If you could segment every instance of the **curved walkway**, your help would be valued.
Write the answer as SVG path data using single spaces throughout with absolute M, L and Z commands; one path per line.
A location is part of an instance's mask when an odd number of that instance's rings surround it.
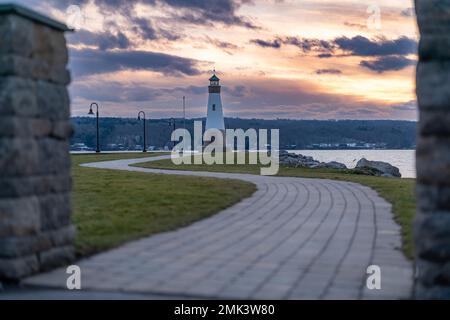
M 402 299 L 410 297 L 412 285 L 412 265 L 401 253 L 400 227 L 394 223 L 390 205 L 369 188 L 355 183 L 328 180 L 287 177 L 274 177 L 240 174 L 150 169 L 128 166 L 135 163 L 159 160 L 168 156 L 90 163 L 82 166 L 110 169 L 157 173 L 239 179 L 254 183 L 258 190 L 249 198 L 211 217 L 175 231 L 160 234 L 139 240 L 77 262 L 82 271 L 82 289 L 96 291 L 108 291 L 193 298 L 307 299 Z M 23 284 L 61 288 L 65 287 L 67 275 L 64 269 L 58 269 L 51 272 L 26 279 Z M 369 290 L 366 286 L 367 270 L 368 265 L 378 265 L 381 269 L 381 290 Z

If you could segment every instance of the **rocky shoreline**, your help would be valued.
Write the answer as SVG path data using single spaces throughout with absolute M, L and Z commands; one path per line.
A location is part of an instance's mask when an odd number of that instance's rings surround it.
M 380 161 L 370 161 L 364 158 L 360 159 L 354 169 L 349 169 L 345 164 L 334 161 L 328 162 L 321 162 L 310 156 L 306 156 L 299 154 L 290 153 L 286 151 L 280 151 L 279 157 L 281 165 L 296 167 L 312 168 L 315 169 L 322 168 L 340 170 L 351 173 L 369 175 L 373 176 L 394 177 L 402 177 L 398 168 L 388 163 Z

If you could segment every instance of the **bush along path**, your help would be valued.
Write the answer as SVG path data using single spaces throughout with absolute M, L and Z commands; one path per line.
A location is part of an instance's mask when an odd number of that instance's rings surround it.
M 351 182 L 291 177 L 275 177 L 230 173 L 152 169 L 129 166 L 138 162 L 162 160 L 168 156 L 143 159 L 121 160 L 83 164 L 89 167 L 165 174 L 238 179 L 254 183 L 258 190 L 249 198 L 210 217 L 174 231 L 159 234 L 129 243 L 117 248 L 85 259 L 78 262 L 83 274 L 83 290 L 137 293 L 167 297 L 277 299 L 405 299 L 411 296 L 413 277 L 412 264 L 406 259 L 401 251 L 400 227 L 394 222 L 390 204 L 380 197 L 370 188 Z M 26 279 L 23 284 L 44 287 L 65 288 L 67 276 L 64 267 L 48 273 Z

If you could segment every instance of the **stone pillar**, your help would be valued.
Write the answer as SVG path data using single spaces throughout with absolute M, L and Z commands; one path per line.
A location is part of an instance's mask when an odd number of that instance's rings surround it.
M 418 208 L 415 225 L 416 262 L 417 266 L 416 297 L 420 299 L 450 299 L 450 293 L 450 0 L 416 0 L 416 9 L 421 38 L 419 48 L 419 62 L 417 70 L 417 94 L 420 112 L 417 153 L 417 200 Z
M 66 86 L 70 83 L 70 74 L 66 68 L 68 56 L 64 34 L 68 30 L 66 26 L 27 9 L 13 5 L 0 5 L 0 280 L 15 281 L 34 273 L 74 260 L 74 250 L 73 243 L 75 231 L 71 221 L 71 189 L 69 139 L 72 133 L 72 127 L 70 123 L 70 104 Z

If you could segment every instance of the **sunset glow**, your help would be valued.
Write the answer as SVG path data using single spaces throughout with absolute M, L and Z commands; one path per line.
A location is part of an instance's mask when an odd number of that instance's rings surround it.
M 416 120 L 414 84 L 417 38 L 416 25 L 411 1 L 399 0 L 380 1 L 326 0 L 250 0 L 184 1 L 180 0 L 114 1 L 115 5 L 106 0 L 48 1 L 18 1 L 19 3 L 48 14 L 62 21 L 68 21 L 68 5 L 79 5 L 81 18 L 78 31 L 67 36 L 70 52 L 72 116 L 85 115 L 90 102 L 96 101 L 101 105 L 103 116 L 134 117 L 138 108 L 146 110 L 151 118 L 170 117 L 181 117 L 181 98 L 187 96 L 187 117 L 204 117 L 206 112 L 207 84 L 212 69 L 216 68 L 224 86 L 223 98 L 225 117 L 318 119 L 397 119 Z

